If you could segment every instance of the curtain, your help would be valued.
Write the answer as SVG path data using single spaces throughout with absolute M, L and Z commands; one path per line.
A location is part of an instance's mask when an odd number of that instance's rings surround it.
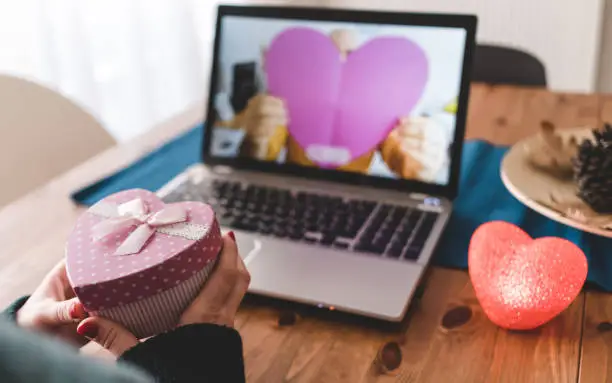
M 161 121 L 204 99 L 206 92 L 216 1 L 204 0 L 0 0 L 0 73 L 14 75 L 32 80 L 59 91 L 92 113 L 118 141 L 126 141 Z

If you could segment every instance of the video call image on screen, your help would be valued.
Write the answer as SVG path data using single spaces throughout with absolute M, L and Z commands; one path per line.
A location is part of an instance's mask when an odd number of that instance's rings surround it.
M 457 104 L 460 88 L 466 32 L 459 28 L 406 26 L 272 19 L 236 16 L 229 16 L 222 19 L 214 104 L 216 115 L 211 144 L 211 155 L 218 157 L 232 158 L 239 156 L 256 160 L 316 167 L 388 178 L 402 178 L 443 185 L 448 184 L 450 161 L 449 149 L 454 136 Z

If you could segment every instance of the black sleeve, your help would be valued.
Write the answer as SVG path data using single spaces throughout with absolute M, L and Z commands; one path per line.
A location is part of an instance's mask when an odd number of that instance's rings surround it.
M 7 320 L 12 322 L 16 322 L 16 316 L 18 311 L 26 302 L 29 298 L 29 296 L 25 296 L 18 299 L 9 306 L 3 311 L 0 314 L 0 316 L 4 317 Z
M 119 361 L 130 363 L 139 367 L 147 372 L 160 383 L 219 382 L 235 383 L 245 382 L 244 366 L 241 337 L 237 331 L 227 327 L 208 324 L 194 324 L 181 327 L 166 333 L 154 337 L 138 345 L 127 351 L 120 357 Z

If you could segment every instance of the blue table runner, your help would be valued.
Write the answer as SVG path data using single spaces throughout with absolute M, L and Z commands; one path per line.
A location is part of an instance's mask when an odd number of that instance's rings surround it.
M 467 252 L 469 241 L 474 230 L 482 223 L 493 220 L 504 220 L 518 225 L 534 237 L 555 236 L 566 238 L 583 249 L 589 261 L 589 269 L 588 280 L 607 291 L 612 291 L 612 239 L 606 239 L 571 228 L 551 220 L 527 208 L 512 196 L 503 185 L 500 176 L 500 167 L 501 161 L 508 148 L 497 146 L 481 141 L 470 141 L 465 144 L 461 168 L 460 193 L 454 204 L 455 209 L 434 258 L 434 263 L 441 266 L 457 268 L 467 268 Z M 73 200 L 84 205 L 90 205 L 111 194 L 125 189 L 140 188 L 155 191 L 189 166 L 201 161 L 201 148 L 203 125 L 201 124 L 179 136 L 127 167 L 114 174 L 76 192 L 72 196 Z

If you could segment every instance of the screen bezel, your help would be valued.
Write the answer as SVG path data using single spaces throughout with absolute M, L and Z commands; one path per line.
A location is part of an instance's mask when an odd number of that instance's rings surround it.
M 477 19 L 474 15 L 407 13 L 397 13 L 316 8 L 218 5 L 212 65 L 209 81 L 210 86 L 207 104 L 207 117 L 203 140 L 203 161 L 208 165 L 215 166 L 220 165 L 240 169 L 290 175 L 323 180 L 416 193 L 440 196 L 453 200 L 458 192 L 460 166 L 466 123 L 473 53 L 474 49 Z M 284 164 L 241 157 L 232 158 L 212 156 L 210 153 L 215 115 L 214 103 L 218 74 L 222 19 L 226 16 L 234 16 L 319 21 L 332 21 L 379 24 L 460 28 L 466 30 L 466 40 L 460 88 L 456 116 L 455 135 L 451 147 L 449 179 L 447 185 L 441 185 L 412 180 L 389 178 L 289 164 Z

